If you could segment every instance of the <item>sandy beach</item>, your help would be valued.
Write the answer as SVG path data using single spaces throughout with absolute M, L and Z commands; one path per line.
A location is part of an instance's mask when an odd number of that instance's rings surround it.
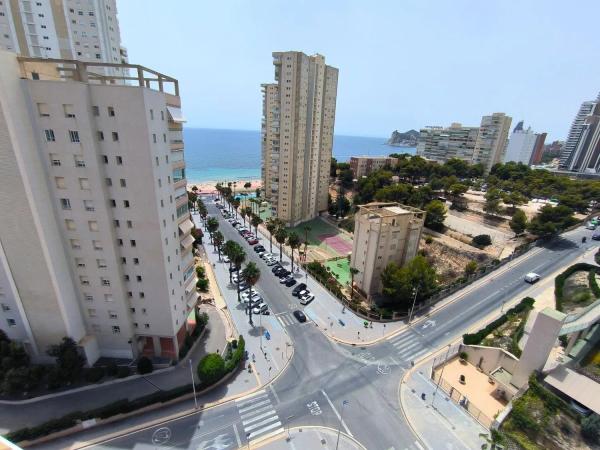
M 241 180 L 237 181 L 235 192 L 237 193 L 242 192 L 252 192 L 261 187 L 262 183 L 260 179 L 254 180 Z M 192 180 L 188 180 L 187 189 L 190 190 L 194 186 L 198 187 L 200 193 L 212 193 L 216 191 L 215 187 L 218 181 L 203 181 L 201 182 Z M 244 184 L 248 182 L 252 183 L 250 188 L 244 188 Z

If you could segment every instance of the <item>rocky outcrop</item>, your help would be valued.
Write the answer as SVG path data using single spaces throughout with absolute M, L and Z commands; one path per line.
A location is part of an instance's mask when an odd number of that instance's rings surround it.
M 419 132 L 413 129 L 403 133 L 396 130 L 393 132 L 390 138 L 387 142 L 387 144 L 392 146 L 407 147 L 416 147 L 419 134 Z

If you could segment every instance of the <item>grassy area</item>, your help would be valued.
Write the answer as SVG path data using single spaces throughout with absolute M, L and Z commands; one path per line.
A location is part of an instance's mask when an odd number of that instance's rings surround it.
M 350 264 L 348 258 L 342 258 L 344 259 L 326 261 L 324 265 L 335 275 L 339 283 L 343 286 L 349 285 L 350 281 Z
M 518 343 L 522 336 L 524 331 L 524 327 L 527 321 L 531 308 L 527 308 L 520 312 L 507 315 L 507 321 L 496 329 L 483 340 L 482 345 L 493 347 L 501 348 L 513 354 L 519 358 L 521 354 L 521 350 L 518 345 Z
M 593 303 L 596 299 L 591 290 L 589 284 L 589 271 L 576 271 L 567 278 L 564 285 L 563 312 L 568 313 Z

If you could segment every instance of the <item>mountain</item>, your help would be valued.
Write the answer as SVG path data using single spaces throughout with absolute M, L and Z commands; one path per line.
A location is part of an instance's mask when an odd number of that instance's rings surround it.
M 387 145 L 397 146 L 404 147 L 416 147 L 419 134 L 419 132 L 413 129 L 409 130 L 409 131 L 402 133 L 397 130 L 393 132 L 390 138 L 387 142 Z

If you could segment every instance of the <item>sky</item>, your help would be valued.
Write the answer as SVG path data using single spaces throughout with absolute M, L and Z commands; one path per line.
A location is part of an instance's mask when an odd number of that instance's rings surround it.
M 596 31 L 600 8 L 599 0 L 517 0 L 492 1 L 470 0 L 314 0 L 170 0 L 117 0 L 122 42 L 128 48 L 129 62 L 146 66 L 179 79 L 183 110 L 190 127 L 259 130 L 262 107 L 260 84 L 273 81 L 272 51 L 294 50 L 325 55 L 326 63 L 339 69 L 335 134 L 384 137 L 396 129 L 403 131 L 434 125 L 446 126 L 453 122 L 478 126 L 482 115 L 503 111 L 513 118 L 513 127 L 520 119 L 537 132 L 548 132 L 547 141 L 565 138 L 581 102 L 595 99 L 600 89 L 600 39 Z

